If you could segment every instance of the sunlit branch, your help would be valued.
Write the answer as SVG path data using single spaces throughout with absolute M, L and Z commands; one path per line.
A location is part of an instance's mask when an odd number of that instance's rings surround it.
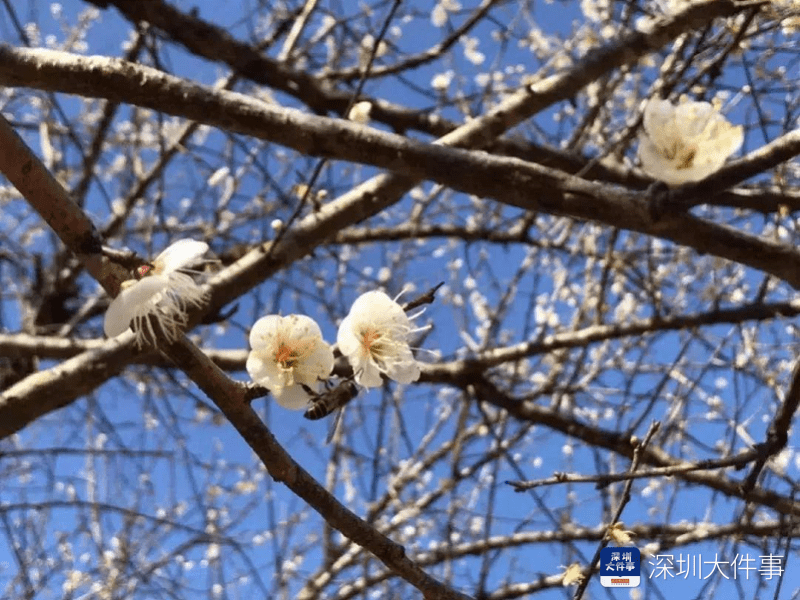
M 617 432 L 588 425 L 552 409 L 540 406 L 532 402 L 518 400 L 508 395 L 484 378 L 473 378 L 472 383 L 476 388 L 481 400 L 506 410 L 520 420 L 540 424 L 580 440 L 594 447 L 601 447 L 627 457 L 632 458 L 634 447 L 631 443 L 631 437 Z M 800 502 L 765 489 L 757 488 L 746 493 L 741 489 L 740 483 L 724 477 L 720 474 L 689 471 L 677 475 L 688 482 L 717 490 L 728 496 L 741 498 L 770 508 L 779 513 L 789 515 L 800 514 Z M 642 464 L 658 467 L 692 464 L 675 458 L 656 446 L 652 445 L 643 452 L 641 459 Z
M 58 235 L 67 248 L 82 260 L 93 277 L 110 293 L 115 294 L 126 275 L 121 270 L 101 255 L 101 241 L 93 224 L 22 139 L 16 133 L 4 117 L 0 114 L 0 170 Z
M 367 549 L 388 567 L 422 592 L 426 598 L 441 599 L 468 600 L 468 596 L 459 593 L 429 576 L 413 561 L 407 557 L 403 547 L 389 539 L 344 506 L 303 469 L 281 446 L 267 427 L 245 400 L 246 386 L 231 380 L 195 346 L 184 339 L 168 346 L 165 352 L 216 404 L 245 441 L 258 456 L 274 479 L 284 484 L 322 515 L 327 522 L 357 544 Z
M 796 287 L 800 287 L 800 253 L 794 249 L 686 215 L 668 215 L 654 222 L 648 204 L 640 200 L 641 195 L 606 185 L 594 183 L 518 159 L 497 157 L 455 148 L 445 148 L 443 144 L 476 143 L 497 126 L 511 126 L 533 108 L 554 102 L 571 82 L 549 81 L 533 86 L 533 92 L 507 100 L 483 118 L 475 120 L 442 139 L 440 144 L 427 144 L 344 121 L 313 116 L 267 104 L 235 93 L 212 90 L 146 67 L 124 63 L 116 59 L 75 57 L 45 50 L 13 50 L 0 47 L 0 80 L 82 93 L 96 93 L 100 84 L 106 97 L 137 103 L 282 144 L 311 155 L 330 156 L 373 165 L 402 173 L 399 179 L 378 179 L 367 183 L 380 189 L 380 196 L 364 196 L 365 186 L 325 206 L 339 208 L 343 202 L 351 205 L 349 223 L 368 217 L 397 200 L 396 194 L 385 193 L 387 184 L 404 191 L 420 179 L 429 179 L 466 193 L 489 197 L 525 209 L 568 215 L 653 235 L 774 274 Z M 274 259 L 273 251 L 259 252 L 262 261 Z M 256 283 L 241 281 L 241 285 L 248 288 Z
M 613 474 L 603 474 L 586 476 L 569 473 L 555 473 L 552 477 L 528 481 L 508 481 L 515 491 L 520 492 L 544 486 L 560 485 L 566 483 L 593 483 L 599 488 L 615 482 L 656 477 L 670 476 L 693 471 L 712 470 L 731 467 L 738 468 L 746 465 L 754 460 L 758 454 L 755 450 L 746 450 L 733 456 L 721 459 L 713 459 L 698 461 L 692 464 L 674 466 Z

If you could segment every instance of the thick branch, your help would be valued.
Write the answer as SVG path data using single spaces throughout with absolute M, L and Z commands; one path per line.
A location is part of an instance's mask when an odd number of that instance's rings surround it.
M 417 180 L 428 179 L 469 194 L 492 198 L 528 210 L 557 213 L 653 235 L 770 273 L 796 287 L 800 287 L 800 254 L 793 249 L 686 215 L 669 215 L 655 222 L 638 194 L 591 182 L 534 164 L 456 148 L 444 148 L 441 144 L 474 142 L 509 125 L 502 110 L 463 127 L 442 139 L 440 144 L 427 144 L 344 121 L 313 116 L 267 104 L 237 93 L 207 89 L 152 69 L 116 59 L 76 57 L 46 50 L 20 50 L 0 47 L 0 81 L 80 93 L 102 93 L 109 99 L 132 102 L 288 146 L 304 154 L 327 156 L 377 166 L 401 174 L 403 179 L 390 184 L 401 190 Z M 395 198 L 381 193 L 381 199 L 364 197 L 359 191 L 358 219 L 369 217 Z M 514 122 L 532 104 L 517 100 Z M 541 99 L 550 95 L 550 90 L 540 88 L 532 97 Z M 391 185 L 385 180 L 377 180 L 376 185 Z
M 0 354 L 70 360 L 59 366 L 60 371 L 54 381 L 37 375 L 23 380 L 0 396 L 0 439 L 19 430 L 40 416 L 67 405 L 121 371 L 126 364 L 141 364 L 164 365 L 163 359 L 156 353 L 134 354 L 130 348 L 120 352 L 118 342 L 95 340 L 69 340 L 58 337 L 36 336 L 25 334 L 0 334 Z M 725 323 L 735 324 L 750 320 L 762 320 L 800 315 L 800 300 L 786 303 L 758 304 L 710 312 L 650 319 L 624 324 L 595 325 L 570 332 L 560 332 L 541 339 L 489 350 L 469 359 L 425 365 L 420 381 L 432 383 L 450 383 L 470 374 L 478 373 L 497 365 L 569 348 L 580 347 L 609 340 Z M 203 350 L 220 368 L 229 371 L 242 370 L 247 356 L 247 350 L 210 350 Z M 104 370 L 91 368 L 94 363 L 104 365 Z M 220 274 L 222 280 L 236 278 Z M 273 267 L 278 268 L 282 264 L 279 260 Z M 223 284 L 214 291 L 219 294 Z M 291 234 L 287 243 L 295 239 Z M 238 264 L 231 267 L 239 271 Z
M 164 351 L 216 404 L 245 441 L 258 456 L 274 479 L 285 484 L 291 491 L 304 500 L 313 508 L 333 527 L 377 557 L 392 571 L 417 588 L 427 600 L 469 600 L 468 596 L 459 593 L 428 575 L 413 561 L 406 556 L 404 548 L 379 532 L 344 506 L 312 477 L 285 451 L 246 400 L 247 391 L 246 386 L 231 380 L 195 346 L 185 339 L 171 345 Z
M 89 350 L 54 367 L 28 376 L 0 394 L 0 440 L 16 432 L 37 419 L 51 412 L 68 405 L 85 394 L 90 393 L 105 381 L 121 373 L 127 364 L 131 354 L 130 344 L 123 344 L 111 339 L 96 350 Z
M 91 274 L 110 294 L 115 295 L 121 282 L 128 277 L 126 273 L 101 255 L 101 241 L 93 224 L 20 137 L 2 115 L 0 115 L 0 170 L 28 201 L 56 233 L 67 248 L 82 260 Z
M 322 113 L 333 110 L 343 115 L 352 95 L 329 87 L 320 80 L 266 56 L 254 46 L 235 39 L 224 28 L 208 22 L 193 14 L 184 12 L 161 0 L 89 0 L 102 9 L 112 5 L 134 24 L 145 22 L 194 54 L 211 61 L 225 63 L 236 73 L 253 82 L 275 88 L 301 100 L 316 112 Z M 593 80 L 614 69 L 635 62 L 650 52 L 654 52 L 687 31 L 702 28 L 715 19 L 734 15 L 753 6 L 726 0 L 708 0 L 704 2 L 688 3 L 685 9 L 644 27 L 641 31 L 627 31 L 610 44 L 591 50 L 579 59 L 575 67 L 541 81 L 533 86 L 538 99 L 529 103 L 520 120 L 528 118 L 552 103 L 570 96 Z M 441 136 L 448 132 L 441 129 L 440 119 L 417 110 L 413 111 L 366 97 L 373 105 L 373 118 L 382 120 L 398 132 L 413 128 Z M 487 136 L 487 141 L 494 141 L 498 134 Z

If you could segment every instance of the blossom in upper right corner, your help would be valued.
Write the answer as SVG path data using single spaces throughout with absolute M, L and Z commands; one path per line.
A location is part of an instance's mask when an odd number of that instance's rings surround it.
M 406 384 L 417 380 L 420 375 L 420 368 L 409 347 L 408 338 L 412 330 L 410 320 L 401 306 L 381 291 L 369 291 L 356 299 L 347 317 L 342 322 L 337 333 L 337 341 L 339 349 L 348 359 L 354 371 L 356 383 L 366 388 L 380 386 L 382 382 L 381 373 L 391 379 Z
M 739 149 L 743 142 L 743 127 L 731 125 L 712 104 L 705 102 L 682 101 L 676 106 L 667 100 L 651 99 L 645 107 L 642 132 L 640 136 L 638 153 L 644 172 L 670 186 L 701 180 L 719 169 L 728 157 Z

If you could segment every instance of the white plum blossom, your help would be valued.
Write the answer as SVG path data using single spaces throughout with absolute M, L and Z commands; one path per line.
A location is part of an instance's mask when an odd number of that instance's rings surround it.
M 800 29 L 800 0 L 771 0 L 771 1 L 765 12 L 769 17 L 780 21 L 782 34 L 788 37 L 795 35 Z
M 446 91 L 450 85 L 452 81 L 455 74 L 451 69 L 447 71 L 436 75 L 432 78 L 431 83 L 431 87 L 437 91 L 442 92 Z
M 656 0 L 656 5 L 664 14 L 671 15 L 685 8 L 690 4 L 690 0 Z
M 446 23 L 448 19 L 448 13 L 457 11 L 461 9 L 461 6 L 458 0 L 439 0 L 431 12 L 431 18 L 432 24 L 436 27 L 443 27 Z
M 207 299 L 207 295 L 187 272 L 187 268 L 197 263 L 209 248 L 208 244 L 190 239 L 181 239 L 169 246 L 150 264 L 136 268 L 136 278 L 122 282 L 119 294 L 114 298 L 106 312 L 104 322 L 104 330 L 107 336 L 113 338 L 125 333 L 133 322 L 136 335 L 136 343 L 139 348 L 146 342 L 156 343 L 156 324 L 169 342 L 177 341 L 188 324 L 186 313 L 191 306 L 201 307 Z
M 254 324 L 249 337 L 251 349 L 246 362 L 246 368 L 252 379 L 270 390 L 280 405 L 291 410 L 306 409 L 311 397 L 307 389 L 314 393 L 319 392 L 321 381 L 329 376 L 333 368 L 334 360 L 332 349 L 323 339 L 319 325 L 308 316 L 291 314 L 285 317 L 271 315 L 261 318 Z
M 640 136 L 638 153 L 644 171 L 653 177 L 672 186 L 703 179 L 720 168 L 728 157 L 741 147 L 743 140 L 742 126 L 732 126 L 711 103 L 682 100 L 677 106 L 666 100 L 651 99 L 644 110 L 643 130 Z
M 371 291 L 360 296 L 354 303 L 348 315 L 342 322 L 338 330 L 337 341 L 339 349 L 348 359 L 354 370 L 356 382 L 366 388 L 380 386 L 382 382 L 381 373 L 393 380 L 406 384 L 417 380 L 420 375 L 420 368 L 411 351 L 408 342 L 409 335 L 412 331 L 410 320 L 400 305 L 381 291 Z
M 581 10 L 587 19 L 596 23 L 606 20 L 613 14 L 613 8 L 611 0 L 581 0 L 580 3 Z
M 464 57 L 470 62 L 475 65 L 481 65 L 485 60 L 485 55 L 478 51 L 479 38 L 466 36 L 461 38 L 461 42 L 464 47 Z
M 348 119 L 359 124 L 365 124 L 369 122 L 370 115 L 372 108 L 372 103 L 368 101 L 360 101 L 351 108 L 348 115 Z

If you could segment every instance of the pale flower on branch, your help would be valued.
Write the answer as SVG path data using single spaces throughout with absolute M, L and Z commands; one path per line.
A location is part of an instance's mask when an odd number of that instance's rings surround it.
M 691 0 L 656 0 L 656 4 L 662 13 L 669 15 L 675 14 L 689 5 Z
M 618 522 L 611 525 L 606 532 L 605 539 L 611 540 L 618 546 L 631 546 L 633 543 L 632 539 L 633 531 L 624 530 L 624 523 Z
M 420 375 L 420 368 L 409 347 L 408 338 L 413 331 L 409 318 L 399 304 L 380 291 L 371 291 L 360 296 L 354 303 L 348 315 L 342 322 L 338 330 L 337 341 L 339 349 L 348 359 L 354 371 L 356 383 L 364 387 L 376 387 L 382 384 L 381 373 L 395 381 L 406 384 L 416 381 Z
M 610 18 L 613 13 L 612 3 L 608 0 L 581 0 L 580 3 L 581 10 L 586 18 L 590 21 L 599 22 Z
M 475 37 L 462 37 L 461 42 L 464 47 L 464 57 L 470 62 L 475 65 L 481 65 L 485 60 L 485 55 L 478 50 L 479 38 Z
M 249 337 L 251 350 L 246 362 L 246 368 L 253 381 L 269 389 L 280 405 L 291 410 L 304 410 L 314 394 L 320 391 L 321 380 L 327 379 L 333 369 L 334 359 L 331 347 L 324 341 L 318 324 L 308 316 L 295 314 L 284 317 L 272 315 L 261 318 L 254 324 Z
M 359 124 L 365 124 L 369 122 L 370 115 L 372 108 L 372 103 L 368 101 L 361 101 L 353 105 L 348 114 L 348 118 L 349 120 Z
M 800 0 L 772 0 L 768 8 L 765 12 L 770 18 L 774 18 L 780 22 L 782 34 L 788 37 L 795 35 L 800 29 Z
M 718 170 L 729 156 L 741 147 L 743 140 L 743 130 L 741 126 L 732 126 L 711 103 L 682 100 L 677 106 L 666 100 L 651 99 L 645 107 L 642 132 L 640 136 L 638 153 L 644 172 L 670 186 L 701 180 Z
M 431 22 L 436 27 L 442 27 L 447 23 L 448 17 L 448 13 L 457 11 L 461 9 L 461 6 L 458 0 L 439 0 L 431 12 Z
M 454 74 L 453 70 L 449 70 L 443 73 L 440 73 L 434 76 L 431 81 L 431 87 L 435 90 L 439 92 L 443 92 L 447 90 L 453 80 Z
M 104 330 L 107 336 L 112 338 L 124 334 L 133 323 L 136 335 L 136 343 L 139 348 L 147 342 L 155 344 L 157 339 L 156 328 L 160 330 L 168 342 L 176 342 L 188 324 L 187 312 L 192 307 L 201 307 L 207 300 L 207 295 L 186 270 L 197 263 L 209 248 L 208 244 L 190 239 L 181 239 L 169 246 L 150 264 L 137 267 L 135 274 L 136 278 L 121 283 L 120 292 L 107 309 L 104 320 Z
M 563 575 L 562 584 L 565 587 L 581 583 L 584 578 L 581 565 L 576 562 L 565 568 Z

